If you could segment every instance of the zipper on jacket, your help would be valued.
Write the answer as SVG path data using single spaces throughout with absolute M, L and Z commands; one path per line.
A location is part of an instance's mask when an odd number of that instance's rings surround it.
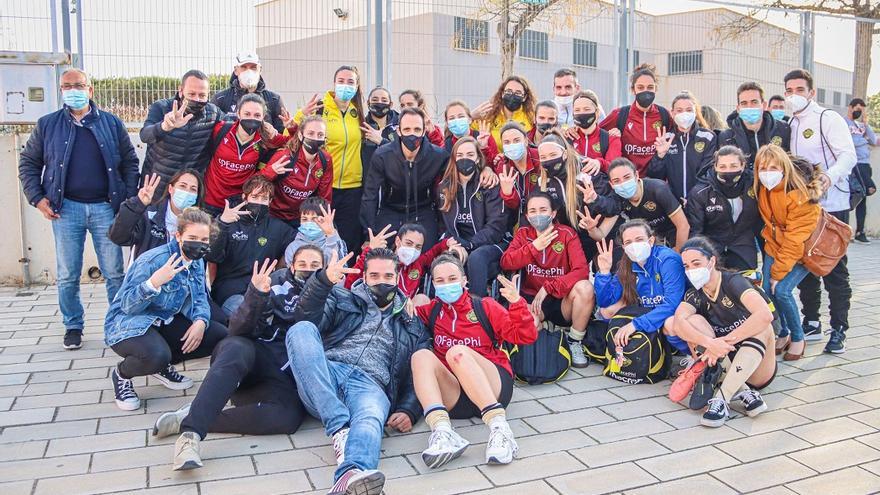
M 643 141 L 647 141 L 647 111 L 643 111 Z
M 686 135 L 688 136 L 687 143 L 684 142 L 684 135 L 678 137 L 682 145 L 683 165 L 683 177 L 682 184 L 683 188 L 682 191 L 685 198 L 688 192 L 687 183 L 687 156 L 690 137 L 689 131 Z
M 344 176 L 346 161 L 348 141 L 349 141 L 346 122 L 345 121 L 345 113 L 337 107 L 340 112 L 341 122 L 344 133 L 344 141 L 342 157 L 342 162 L 340 170 L 340 177 L 338 182 L 338 186 L 341 190 L 342 183 Z

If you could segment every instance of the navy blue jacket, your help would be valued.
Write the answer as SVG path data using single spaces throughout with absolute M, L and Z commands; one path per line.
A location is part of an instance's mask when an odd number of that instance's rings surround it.
M 61 110 L 40 117 L 19 159 L 19 176 L 24 194 L 31 205 L 36 206 L 44 197 L 48 198 L 51 208 L 57 213 L 61 208 L 69 163 L 75 141 L 76 125 L 68 107 L 64 106 Z M 97 105 L 90 101 L 90 111 L 80 123 L 95 135 L 107 168 L 108 180 L 108 200 L 114 211 L 118 211 L 120 204 L 129 197 L 136 195 L 139 176 L 139 160 L 123 122 L 113 114 L 98 109 Z

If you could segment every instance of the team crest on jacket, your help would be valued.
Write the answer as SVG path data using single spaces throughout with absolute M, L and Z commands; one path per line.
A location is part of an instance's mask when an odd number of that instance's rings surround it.
M 733 308 L 733 302 L 725 295 L 722 299 L 721 304 L 725 307 L 729 309 L 729 308 Z
M 475 195 L 475 197 L 478 201 L 482 201 L 483 200 L 483 196 L 481 192 L 479 191 L 477 191 Z
M 695 149 L 698 153 L 702 153 L 704 151 L 706 142 L 700 141 L 696 143 L 695 143 L 694 147 Z
M 656 210 L 657 206 L 653 201 L 647 201 L 644 205 L 645 209 L 652 212 Z
M 660 121 L 658 120 L 653 123 L 652 126 L 654 129 L 659 131 L 662 125 Z
M 323 169 L 317 169 L 315 172 L 315 176 L 317 179 L 321 179 L 324 174 L 324 173 Z
M 530 177 L 530 182 L 534 184 L 537 183 L 538 179 L 538 177 L 536 174 L 532 174 Z
M 258 244 L 262 247 L 266 245 L 268 241 L 269 240 L 265 237 L 259 237 L 257 240 Z
M 407 275 L 409 279 L 414 280 L 418 280 L 420 277 L 420 271 L 417 269 L 413 269 Z
M 782 137 L 780 136 L 773 136 L 770 141 L 772 145 L 773 144 L 779 146 L 781 146 L 782 142 Z
M 747 193 L 750 198 L 754 199 L 755 197 L 755 192 L 753 188 L 749 188 Z
M 558 241 L 552 245 L 552 248 L 555 252 L 560 253 L 562 252 L 564 248 L 564 244 L 560 241 Z
M 592 145 L 592 149 L 596 152 L 598 153 L 601 152 L 601 146 L 600 142 L 597 142 Z
M 656 282 L 660 283 L 661 281 L 661 277 L 659 272 L 655 274 L 655 278 Z
M 474 310 L 470 310 L 466 315 L 467 320 L 473 323 L 477 323 L 478 319 L 476 314 Z
M 814 131 L 813 130 L 808 128 L 809 129 L 805 129 L 802 134 L 805 139 L 809 139 L 814 133 Z

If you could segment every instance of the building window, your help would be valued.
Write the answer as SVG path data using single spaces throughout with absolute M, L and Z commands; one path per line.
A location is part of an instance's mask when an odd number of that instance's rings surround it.
M 633 63 L 632 68 L 634 68 L 640 65 L 640 51 L 638 50 L 633 50 Z
M 817 88 L 817 99 L 819 103 L 825 103 L 826 99 L 826 92 L 824 88 Z
M 848 106 L 850 102 L 851 102 L 853 98 L 851 94 L 846 94 L 846 98 L 845 102 Z
M 842 96 L 841 92 L 837 91 L 833 91 L 833 105 L 836 106 L 841 106 L 841 102 Z
M 526 58 L 548 61 L 548 33 L 530 30 L 525 30 L 523 33 L 519 42 L 519 57 Z
M 703 53 L 700 49 L 696 51 L 676 52 L 668 53 L 668 72 L 670 76 L 676 75 L 693 74 L 703 73 Z
M 597 48 L 598 46 L 596 42 L 579 39 L 573 39 L 573 65 L 591 67 L 597 67 Z
M 453 47 L 456 49 L 488 53 L 489 49 L 489 42 L 488 33 L 489 29 L 488 22 L 460 17 L 454 17 L 454 32 Z

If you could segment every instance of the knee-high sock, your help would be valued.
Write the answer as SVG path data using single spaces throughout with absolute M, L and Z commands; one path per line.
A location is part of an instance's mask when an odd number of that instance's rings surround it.
M 744 387 L 747 380 L 757 369 L 764 357 L 766 349 L 764 343 L 755 338 L 748 338 L 742 342 L 739 349 L 736 353 L 718 390 L 715 397 L 719 395 L 727 401 L 730 401 L 732 397 Z

